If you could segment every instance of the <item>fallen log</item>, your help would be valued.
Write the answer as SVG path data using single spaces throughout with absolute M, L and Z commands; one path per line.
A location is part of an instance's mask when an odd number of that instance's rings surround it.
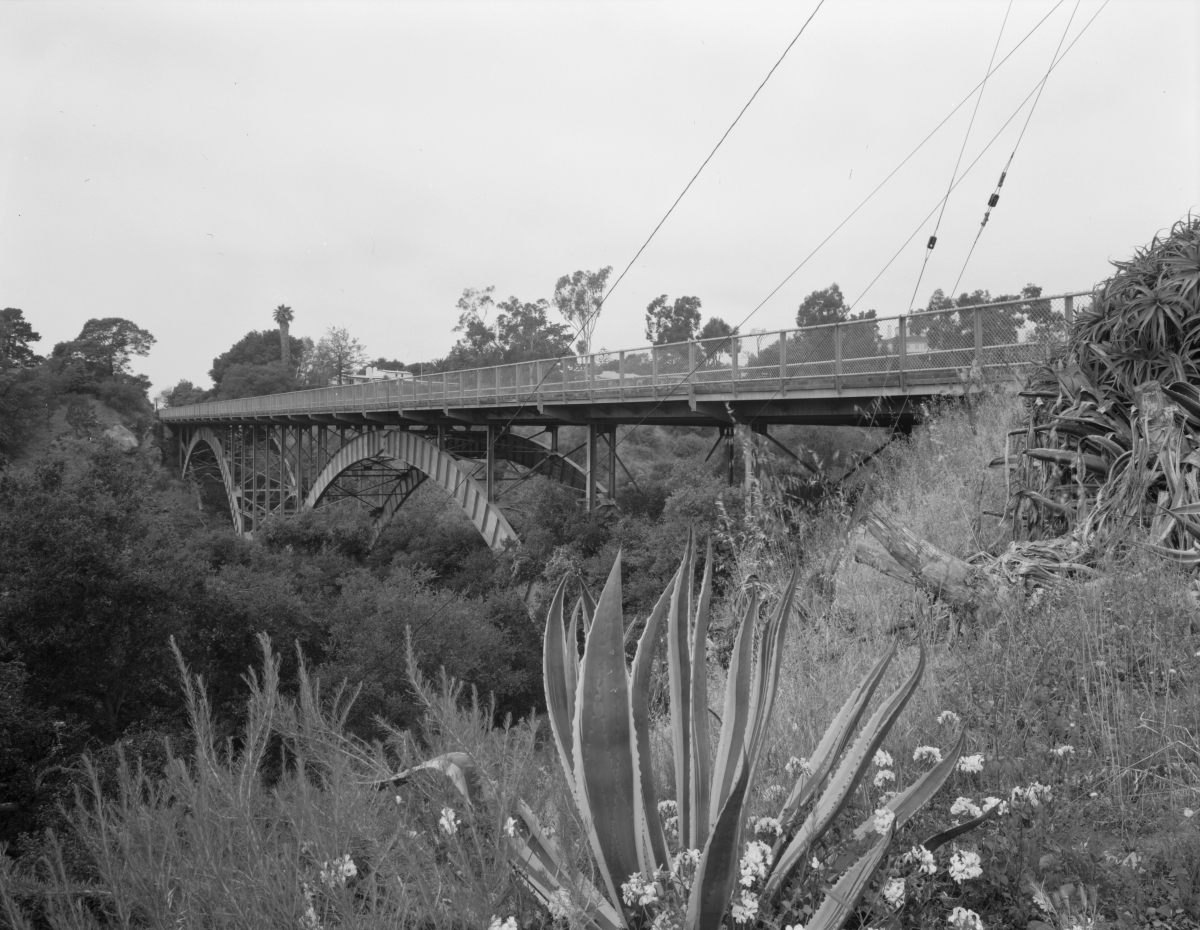
M 942 550 L 918 536 L 891 516 L 878 502 L 871 506 L 864 520 L 867 531 L 886 551 L 886 555 L 860 543 L 855 550 L 855 560 L 895 579 L 911 584 L 957 608 L 975 611 L 992 611 L 1006 592 L 1002 592 L 992 578 L 979 568 Z

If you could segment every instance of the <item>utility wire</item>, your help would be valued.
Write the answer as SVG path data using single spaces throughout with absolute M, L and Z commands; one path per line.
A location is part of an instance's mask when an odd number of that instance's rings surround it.
M 670 216 L 753 102 L 807 28 L 825 1 L 819 0 L 817 5 L 722 136 L 619 276 L 590 313 L 583 318 L 571 340 L 572 344 L 597 314 Z M 521 401 L 516 410 L 504 425 L 501 432 L 507 430 L 549 376 L 571 353 L 567 351 L 561 354 Z M 360 682 L 396 655 L 400 646 L 383 656 L 365 670 L 359 678 Z M 459 596 L 456 591 L 430 615 L 418 623 L 420 628 L 437 616 L 452 601 Z
M 1010 0 L 983 80 L 980 86 L 979 93 L 950 179 L 950 187 L 943 201 L 933 233 L 928 241 L 917 282 L 909 303 L 911 312 L 930 256 L 937 242 L 937 235 L 954 182 L 981 102 L 985 91 L 987 78 L 991 71 L 1012 5 L 1012 0 Z
M 991 211 L 998 203 L 999 193 L 1034 112 L 1040 99 L 1041 93 L 1056 62 L 1058 51 L 1062 46 L 1078 8 L 1080 0 L 1076 0 L 1075 6 L 1046 75 L 1041 84 L 1036 98 L 1028 114 L 1017 141 L 1006 163 L 992 194 L 989 198 L 985 213 L 951 292 L 956 292 L 970 260 L 990 217 Z M 1109 0 L 1105 0 L 1093 18 L 1107 5 Z
M 1025 106 L 1036 95 L 1040 98 L 1040 92 L 1050 74 L 1066 56 L 1095 20 L 1107 4 L 1108 0 L 1103 4 L 1062 53 L 1051 64 L 1046 74 L 1030 92 L 987 144 L 964 171 L 945 196 L 949 196 L 950 191 L 957 187 Z M 857 305 L 904 249 L 920 231 L 921 227 L 933 216 L 945 198 L 934 206 L 913 232 L 850 307 L 851 311 Z
M 971 98 L 989 77 L 1001 68 L 1012 56 L 1047 20 L 1066 0 L 1059 0 L 989 72 L 982 81 L 973 87 L 964 97 L 873 190 L 770 292 L 748 313 L 735 330 L 739 330 L 768 302 L 864 207 Z M 675 393 L 680 385 L 675 385 L 635 424 L 617 444 L 618 448 L 667 400 Z M 724 340 L 707 353 L 680 384 L 685 383 L 705 364 L 730 345 L 729 340 Z

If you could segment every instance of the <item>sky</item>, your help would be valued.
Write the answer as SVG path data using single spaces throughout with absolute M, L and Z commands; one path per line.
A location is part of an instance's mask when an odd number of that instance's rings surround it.
M 888 317 L 925 304 L 934 288 L 953 288 L 1000 173 L 1016 147 L 998 203 L 957 289 L 1014 292 L 1032 281 L 1048 294 L 1091 289 L 1121 259 L 1200 205 L 1200 5 L 1192 0 L 887 0 L 802 0 L 786 3 L 112 3 L 89 3 L 5 2 L 0 10 L 0 305 L 22 308 L 48 351 L 94 317 L 124 317 L 153 332 L 158 343 L 133 365 L 162 390 L 183 379 L 208 387 L 211 361 L 250 330 L 274 328 L 270 311 L 281 302 L 294 308 L 293 334 L 318 338 L 331 326 L 348 327 L 373 356 L 420 362 L 448 352 L 463 288 L 495 286 L 497 297 L 550 298 L 557 278 L 581 268 L 624 270 L 815 9 L 810 23 L 606 303 L 592 344 L 612 349 L 644 345 L 644 308 L 658 294 L 699 296 L 703 311 L 749 330 L 788 328 L 804 295 L 835 282 L 856 306 Z M 984 78 L 1023 39 L 1016 51 L 907 163 L 760 308 L 762 302 Z M 1033 109 L 1017 109 L 1046 75 L 1057 49 L 1061 55 Z M 922 274 L 925 243 L 937 223 L 938 241 Z

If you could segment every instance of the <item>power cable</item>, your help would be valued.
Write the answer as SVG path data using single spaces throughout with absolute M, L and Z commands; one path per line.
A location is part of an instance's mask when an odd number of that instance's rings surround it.
M 1051 64 L 1039 88 L 1038 95 L 1030 109 L 1017 141 L 1001 173 L 998 181 L 988 201 L 985 213 L 951 293 L 956 292 L 970 260 L 990 217 L 992 209 L 997 205 L 1001 188 L 1033 114 L 1040 99 L 1041 93 L 1055 64 L 1058 53 L 1057 48 Z M 1059 44 L 1060 49 L 1079 6 L 1080 0 L 1076 0 L 1075 6 Z M 1107 5 L 1109 0 L 1105 0 L 1093 18 Z
M 928 241 L 920 271 L 910 302 L 910 312 L 913 307 L 920 284 L 930 256 L 937 243 L 937 235 L 954 182 L 981 102 L 986 88 L 987 77 L 991 74 L 992 67 L 1012 5 L 1012 0 L 1010 0 L 982 83 L 975 104 L 950 180 L 950 189 L 943 201 L 933 233 Z
M 973 87 L 964 97 L 873 190 L 770 292 L 749 312 L 734 331 L 739 330 L 771 299 L 864 207 L 971 98 L 989 77 L 1001 68 L 1012 56 L 1047 20 L 1066 0 L 1059 0 L 989 72 L 982 81 Z M 679 386 L 675 385 L 635 424 L 617 444 L 618 448 L 667 400 L 674 394 Z M 680 384 L 685 383 L 705 364 L 729 346 L 729 340 L 723 340 L 697 363 Z

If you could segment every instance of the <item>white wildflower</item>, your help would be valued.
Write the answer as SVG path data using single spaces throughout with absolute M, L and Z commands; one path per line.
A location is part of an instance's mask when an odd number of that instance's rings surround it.
M 574 903 L 568 891 L 564 888 L 560 888 L 552 893 L 547 901 L 547 908 L 552 917 L 556 919 L 570 919 L 575 910 Z
M 655 903 L 658 897 L 658 890 L 653 881 L 646 881 L 642 873 L 633 873 L 626 882 L 621 885 L 624 902 L 629 905 L 649 906 Z
M 893 878 L 887 882 L 883 889 L 883 896 L 888 903 L 893 909 L 897 909 L 903 905 L 905 898 L 905 881 L 901 878 Z
M 677 814 L 678 807 L 676 801 L 669 799 L 658 802 L 657 808 L 660 818 L 664 818 Z
M 969 798 L 959 796 L 951 807 L 950 812 L 952 816 L 969 815 L 971 819 L 979 817 L 984 812 Z
M 895 819 L 895 813 L 886 807 L 882 807 L 874 810 L 873 821 L 874 829 L 881 834 L 886 834 L 891 827 Z
M 747 888 L 753 885 L 757 881 L 765 879 L 773 857 L 770 846 L 760 841 L 751 841 L 747 845 L 740 864 L 741 874 L 740 883 Z
M 749 922 L 757 916 L 759 904 L 757 896 L 748 890 L 743 890 L 738 900 L 734 902 L 731 911 L 735 923 L 742 924 Z
M 951 877 L 958 883 L 979 877 L 982 873 L 980 857 L 977 853 L 966 851 L 956 851 L 951 858 L 949 869 Z
M 519 930 L 515 916 L 511 915 L 503 921 L 498 917 L 493 916 L 489 925 L 488 930 Z
M 914 846 L 903 857 L 902 861 L 906 863 L 913 864 L 917 867 L 918 872 L 929 875 L 935 874 L 936 870 L 933 854 L 929 850 L 922 846 Z
M 961 907 L 955 907 L 952 911 L 948 921 L 951 927 L 955 930 L 983 930 L 983 924 L 979 916 L 972 910 Z
M 457 832 L 459 823 L 456 813 L 452 808 L 444 807 L 441 812 L 439 820 L 439 828 L 448 835 L 453 835 Z
M 1050 788 L 1035 781 L 1028 788 L 1014 787 L 1009 798 L 1012 803 L 1025 802 L 1036 808 L 1041 802 L 1050 800 L 1053 795 Z
M 961 722 L 958 714 L 951 710 L 944 710 L 937 718 L 937 723 L 940 725 L 947 725 L 945 724 L 957 725 Z
M 791 777 L 795 777 L 798 772 L 803 773 L 806 777 L 812 774 L 808 759 L 792 756 L 784 767 L 787 774 Z
M 894 772 L 888 769 L 881 769 L 874 777 L 873 782 L 876 788 L 882 788 L 887 782 L 895 781 L 895 776 Z
M 516 819 L 512 817 L 508 817 L 505 822 L 504 829 L 505 834 L 510 837 L 517 837 L 516 825 Z
M 329 887 L 344 886 L 349 879 L 357 876 L 357 868 L 350 855 L 346 854 L 330 863 L 325 861 L 322 865 L 321 874 L 321 881 Z
M 823 865 L 821 861 L 815 856 L 813 856 L 811 862 L 811 868 L 818 871 L 822 869 Z
M 1195 814 L 1194 810 L 1186 807 L 1183 811 L 1183 816 L 1186 818 L 1192 818 Z
M 875 754 L 873 758 L 874 764 L 880 768 L 886 768 L 890 767 L 894 764 L 892 756 L 881 747 Z
M 998 805 L 1000 808 L 999 812 L 1000 817 L 1008 813 L 1008 803 L 998 798 L 989 796 L 984 799 L 982 806 L 983 811 L 987 812 Z
M 982 772 L 983 766 L 983 755 L 981 753 L 971 755 L 961 756 L 957 764 L 957 769 L 961 772 L 968 774 L 974 774 Z
M 1072 745 L 1068 744 L 1064 744 L 1064 745 L 1057 747 L 1052 750 L 1053 753 L 1060 758 L 1062 758 L 1069 754 L 1074 754 L 1074 749 Z
M 701 857 L 701 853 L 699 849 L 686 849 L 679 852 L 671 861 L 671 871 L 677 875 L 681 874 L 685 868 L 694 869 L 699 863 Z
M 939 748 L 931 746 L 920 746 L 915 749 L 912 757 L 914 762 L 931 762 L 935 764 L 942 762 L 942 755 Z
M 786 925 L 783 930 L 805 930 L 804 924 L 799 923 L 791 925 Z
M 783 831 L 780 818 L 768 817 L 761 817 L 756 820 L 754 824 L 754 833 L 759 835 L 767 833 L 772 833 L 776 836 L 781 836 Z

